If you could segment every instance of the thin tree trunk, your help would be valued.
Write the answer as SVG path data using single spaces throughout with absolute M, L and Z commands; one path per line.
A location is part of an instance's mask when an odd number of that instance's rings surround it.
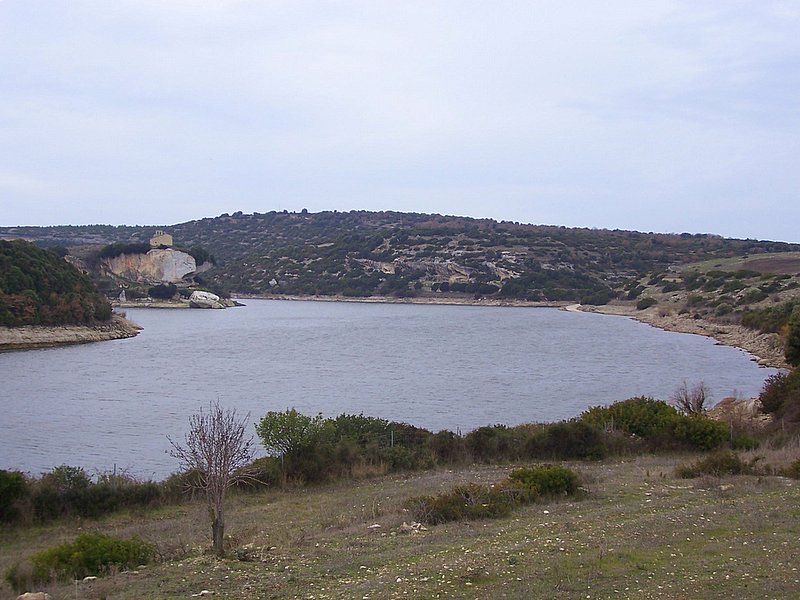
M 215 515 L 212 521 L 212 541 L 214 554 L 220 558 L 224 558 L 224 522 L 221 516 Z

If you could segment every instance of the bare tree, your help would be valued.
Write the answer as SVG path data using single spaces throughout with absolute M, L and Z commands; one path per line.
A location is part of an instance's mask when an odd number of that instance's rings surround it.
M 243 419 L 238 419 L 234 409 L 222 409 L 216 401 L 209 405 L 208 413 L 202 410 L 190 418 L 189 432 L 185 435 L 185 444 L 181 445 L 168 438 L 173 448 L 170 454 L 181 462 L 182 467 L 196 474 L 196 478 L 191 480 L 190 486 L 203 491 L 206 496 L 212 521 L 212 543 L 214 553 L 220 557 L 224 557 L 224 509 L 226 490 L 248 476 L 242 469 L 251 461 L 253 454 L 253 437 L 245 438 L 245 431 L 249 414 Z
M 710 394 L 709 388 L 702 381 L 696 384 L 690 389 L 685 379 L 682 384 L 672 395 L 670 399 L 672 405 L 686 414 L 703 414 L 705 411 L 705 404 Z

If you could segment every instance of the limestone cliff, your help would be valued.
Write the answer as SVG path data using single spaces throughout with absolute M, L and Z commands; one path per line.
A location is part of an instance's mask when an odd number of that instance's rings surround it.
M 196 271 L 197 266 L 194 258 L 187 253 L 172 249 L 153 249 L 144 254 L 122 254 L 116 257 L 103 259 L 103 268 L 114 275 L 138 282 L 149 283 L 176 283 L 181 281 L 183 277 Z

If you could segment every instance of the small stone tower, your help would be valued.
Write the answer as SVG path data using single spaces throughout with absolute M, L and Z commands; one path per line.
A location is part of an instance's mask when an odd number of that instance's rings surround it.
M 169 247 L 173 246 L 173 239 L 171 235 L 161 230 L 157 230 L 153 236 L 150 240 L 150 245 L 152 248 L 156 248 L 164 246 Z

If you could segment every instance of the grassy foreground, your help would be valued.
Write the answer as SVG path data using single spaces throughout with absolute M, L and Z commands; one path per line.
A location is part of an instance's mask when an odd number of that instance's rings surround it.
M 401 508 L 409 496 L 441 492 L 463 482 L 496 482 L 506 477 L 512 466 L 476 466 L 455 471 L 441 470 L 312 488 L 231 496 L 227 530 L 231 537 L 228 558 L 220 562 L 208 554 L 210 529 L 204 503 L 193 503 L 140 514 L 115 515 L 99 521 L 70 522 L 35 528 L 6 530 L 0 533 L 0 571 L 41 549 L 72 539 L 81 531 L 96 530 L 124 537 L 137 534 L 158 546 L 163 562 L 152 566 L 76 584 L 55 584 L 46 589 L 54 598 L 188 598 L 205 590 L 214 591 L 214 598 L 670 598 L 788 598 L 800 593 L 800 482 L 782 477 L 735 476 L 723 478 L 677 479 L 674 467 L 695 460 L 697 455 L 637 457 L 625 460 L 567 464 L 581 474 L 588 499 L 527 506 L 505 519 L 454 523 L 432 527 L 402 527 L 412 517 Z M 796 447 L 780 456 L 765 456 L 774 465 L 798 458 Z M 16 598 L 6 583 L 1 584 L 0 598 Z

